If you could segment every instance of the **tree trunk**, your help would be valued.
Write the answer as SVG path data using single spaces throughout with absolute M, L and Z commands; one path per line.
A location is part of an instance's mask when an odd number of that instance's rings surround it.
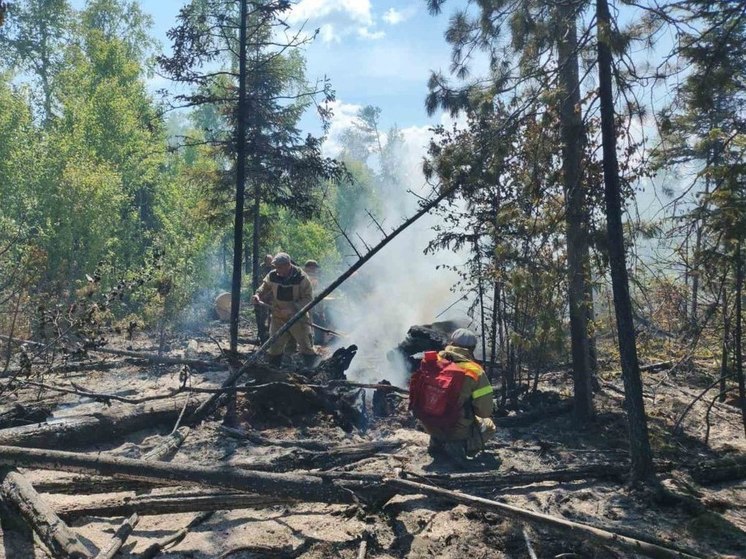
M 599 89 L 602 125 L 603 164 L 609 255 L 620 356 L 625 390 L 625 404 L 628 420 L 632 481 L 644 481 L 654 475 L 653 464 L 644 405 L 635 336 L 626 265 L 622 217 L 621 189 L 616 148 L 616 131 L 612 82 L 612 58 L 610 44 L 612 30 L 608 4 L 607 0 L 597 0 Z
M 176 420 L 184 406 L 184 397 L 179 399 L 161 400 L 135 407 L 123 405 L 113 406 L 105 412 L 94 415 L 87 415 L 62 418 L 59 422 L 30 425 L 0 430 L 0 445 L 7 445 L 42 448 L 65 448 L 77 445 L 89 445 L 111 440 L 126 434 Z M 190 395 L 186 413 L 196 409 L 206 398 L 198 398 Z
M 17 472 L 10 471 L 5 474 L 0 491 L 4 500 L 14 506 L 25 520 L 33 529 L 51 553 L 53 557 L 79 559 L 89 559 L 91 555 L 75 533 L 59 518 L 51 507 L 42 500 L 37 492 L 25 478 Z
M 239 40 L 239 96 L 237 109 L 236 144 L 236 184 L 235 207 L 233 269 L 231 292 L 230 349 L 231 354 L 235 355 L 237 351 L 240 302 L 241 292 L 243 232 L 244 226 L 244 211 L 246 168 L 246 127 L 247 95 L 246 91 L 247 69 L 246 38 L 247 32 L 247 0 L 241 0 L 240 5 Z
M 730 322 L 728 312 L 728 306 L 727 289 L 723 289 L 722 316 L 723 314 L 723 332 L 721 354 L 720 379 L 720 388 L 719 401 L 724 402 L 726 398 L 727 387 L 726 380 L 730 375 L 729 359 L 730 357 L 729 347 L 730 329 Z
M 738 383 L 740 404 L 744 429 L 746 435 L 746 382 L 744 378 L 743 363 L 742 334 L 742 297 L 744 277 L 742 258 L 742 243 L 740 238 L 736 245 L 736 292 L 735 315 L 735 327 L 734 354 Z
M 261 207 L 260 202 L 261 191 L 259 183 L 255 180 L 254 187 L 253 216 L 252 249 L 252 293 L 256 292 L 259 286 L 260 278 L 259 252 L 260 230 L 261 225 L 260 214 Z M 266 320 L 268 310 L 260 305 L 254 305 L 254 312 L 257 325 L 257 331 L 259 339 L 263 343 L 269 337 Z
M 576 421 L 580 424 L 587 423 L 593 416 L 588 315 L 586 295 L 587 271 L 584 265 L 585 256 L 588 251 L 588 238 L 585 220 L 587 200 L 581 181 L 581 161 L 584 132 L 580 109 L 580 88 L 578 72 L 578 50 L 575 7 L 571 6 L 562 9 L 559 25 L 560 38 L 557 44 L 559 59 L 559 80 L 562 91 L 562 98 L 560 111 L 563 160 L 563 184 L 565 203 L 568 287 L 575 406 L 574 413 Z

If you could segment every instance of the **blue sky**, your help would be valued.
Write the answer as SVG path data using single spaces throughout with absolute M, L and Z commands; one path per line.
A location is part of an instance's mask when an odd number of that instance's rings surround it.
M 334 136 L 350 122 L 358 108 L 368 104 L 379 106 L 382 110 L 382 129 L 387 129 L 395 124 L 409 135 L 425 138 L 427 127 L 441 121 L 441 115 L 428 117 L 424 108 L 427 81 L 431 70 L 447 70 L 450 62 L 450 50 L 443 37 L 450 15 L 456 7 L 465 4 L 464 0 L 452 0 L 445 5 L 444 13 L 435 17 L 428 14 L 424 0 L 298 0 L 288 20 L 295 25 L 305 24 L 306 29 L 320 29 L 319 37 L 306 49 L 308 79 L 329 76 L 337 98 L 329 150 L 334 151 Z M 143 10 L 152 15 L 154 22 L 153 35 L 168 49 L 167 30 L 174 26 L 178 12 L 187 0 L 139 0 Z M 319 131 L 312 114 L 302 121 L 311 132 Z M 83 0 L 75 0 L 72 4 L 81 8 Z M 157 87 L 168 86 L 159 80 Z

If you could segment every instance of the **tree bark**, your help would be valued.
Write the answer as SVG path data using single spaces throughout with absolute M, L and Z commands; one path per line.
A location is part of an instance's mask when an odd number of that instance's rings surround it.
M 87 559 L 92 556 L 75 533 L 59 518 L 51 507 L 43 501 L 31 484 L 18 472 L 8 471 L 4 477 L 0 491 L 4 500 L 14 505 L 25 520 L 33 529 L 54 557 L 77 559 Z
M 586 218 L 587 212 L 587 197 L 581 182 L 581 161 L 584 132 L 580 109 L 580 89 L 578 67 L 578 47 L 576 23 L 576 6 L 572 6 L 560 8 L 558 49 L 559 81 L 562 92 L 560 112 L 563 161 L 563 185 L 565 204 L 566 242 L 569 308 L 574 390 L 574 415 L 577 422 L 582 425 L 588 422 L 593 416 L 590 349 L 588 319 L 589 315 L 586 284 L 588 280 L 588 271 L 585 267 L 585 256 L 589 250 Z
M 134 407 L 130 406 L 113 406 L 104 413 L 63 418 L 58 422 L 24 426 L 0 430 L 0 445 L 11 445 L 42 448 L 55 448 L 93 444 L 103 441 L 109 441 L 128 433 L 175 421 L 184 407 L 184 398 L 160 400 Z M 187 406 L 187 413 L 196 409 L 205 399 L 189 395 L 189 402 Z
M 246 82 L 247 78 L 247 54 L 246 50 L 247 32 L 247 0 L 241 0 L 240 5 L 239 36 L 239 61 L 237 123 L 235 135 L 236 155 L 236 184 L 234 226 L 234 239 L 233 268 L 231 293 L 230 338 L 230 351 L 233 356 L 237 353 L 239 317 L 241 291 L 242 265 L 242 252 L 244 221 L 244 209 L 247 153 L 246 144 L 246 119 L 248 107 Z
M 744 277 L 742 258 L 742 243 L 740 239 L 736 244 L 736 282 L 735 327 L 734 354 L 738 384 L 740 405 L 744 432 L 746 435 L 746 381 L 744 376 L 743 365 L 742 328 L 742 297 Z
M 629 432 L 632 481 L 645 481 L 653 475 L 653 464 L 644 405 L 635 336 L 626 265 L 622 216 L 621 190 L 616 147 L 616 132 L 614 102 L 612 88 L 612 58 L 610 44 L 612 30 L 609 9 L 607 0 L 596 0 L 597 16 L 599 83 L 599 90 L 602 126 L 603 164 L 609 257 L 620 354 L 625 390 L 625 403 Z

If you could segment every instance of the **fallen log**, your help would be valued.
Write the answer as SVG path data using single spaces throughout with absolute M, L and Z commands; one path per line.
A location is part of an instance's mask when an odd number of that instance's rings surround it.
M 100 353 L 137 359 L 162 364 L 188 365 L 197 368 L 226 368 L 226 365 L 218 362 L 195 360 L 193 359 L 169 357 L 160 355 L 126 350 L 119 350 L 100 347 L 86 347 L 82 348 L 87 352 Z M 44 348 L 52 345 L 33 341 L 9 337 L 0 335 L 0 339 L 5 339 L 20 344 L 26 344 Z
M 626 483 L 629 475 L 629 465 L 625 462 L 614 464 L 605 463 L 575 468 L 571 468 L 540 472 L 500 473 L 487 472 L 443 474 L 429 474 L 416 476 L 441 487 L 454 489 L 469 488 L 486 488 L 497 489 L 522 486 L 538 483 L 549 482 L 567 482 L 592 479 Z M 673 464 L 669 462 L 655 464 L 655 472 L 666 472 L 673 470 Z
M 180 447 L 190 432 L 190 427 L 183 426 L 163 438 L 164 440 L 151 450 L 142 455 L 142 459 L 148 461 L 161 461 L 174 454 Z
M 118 528 L 113 536 L 112 540 L 108 546 L 99 552 L 95 559 L 113 559 L 124 544 L 129 536 L 134 530 L 139 521 L 139 516 L 135 512 Z
M 90 516 L 101 517 L 113 517 L 128 516 L 135 513 L 141 516 L 242 509 L 251 508 L 259 508 L 281 504 L 287 504 L 296 501 L 290 498 L 243 493 L 209 490 L 191 490 L 180 487 L 178 493 L 155 494 L 113 497 L 105 497 L 83 503 L 77 502 L 55 506 L 54 509 L 59 516 L 68 521 Z
M 47 400 L 24 403 L 17 402 L 0 408 L 0 429 L 26 425 L 45 421 L 52 413 L 58 402 Z
M 8 445 L 41 448 L 55 448 L 78 445 L 88 445 L 108 440 L 136 431 L 175 421 L 184 406 L 184 397 L 170 400 L 160 400 L 137 406 L 113 406 L 101 413 L 63 418 L 44 423 L 0 430 L 0 445 Z M 204 399 L 192 395 L 187 405 L 187 410 L 195 410 Z
M 155 488 L 173 486 L 173 483 L 130 479 L 122 479 L 85 475 L 83 476 L 73 476 L 69 478 L 32 482 L 35 489 L 40 493 L 77 495 L 81 494 L 88 494 L 149 491 Z
M 306 501 L 332 503 L 351 503 L 356 501 L 352 491 L 359 491 L 359 497 L 378 497 L 380 488 L 374 493 L 362 482 L 334 482 L 310 475 L 248 471 L 229 466 L 210 467 L 193 465 L 155 462 L 125 458 L 41 449 L 0 446 L 0 464 L 15 467 L 20 466 L 39 469 L 46 469 L 160 482 L 171 481 L 178 485 L 187 482 L 205 486 L 233 489 L 245 492 L 291 498 L 302 498 Z
M 227 435 L 238 440 L 246 440 L 257 445 L 272 446 L 287 448 L 300 448 L 309 450 L 322 451 L 329 447 L 329 443 L 324 441 L 309 439 L 297 439 L 287 440 L 273 439 L 265 437 L 256 433 L 238 428 L 233 428 L 221 425 L 220 430 Z
M 558 517 L 536 512 L 491 500 L 403 479 L 391 479 L 386 481 L 388 485 L 409 494 L 421 494 L 473 507 L 481 510 L 485 510 L 522 521 L 540 524 L 549 528 L 560 531 L 564 538 L 570 533 L 579 538 L 589 538 L 606 545 L 611 545 L 656 559 L 701 559 L 696 555 L 657 544 L 628 537 L 611 531 Z
M 76 533 L 65 524 L 20 473 L 13 471 L 6 471 L 0 490 L 4 501 L 13 505 L 54 557 L 77 559 L 87 559 L 92 556 L 79 539 Z
M 695 481 L 701 485 L 709 485 L 722 482 L 731 481 L 738 481 L 746 478 L 746 455 L 743 454 L 735 456 L 721 458 L 709 461 L 700 462 L 690 469 L 690 474 Z

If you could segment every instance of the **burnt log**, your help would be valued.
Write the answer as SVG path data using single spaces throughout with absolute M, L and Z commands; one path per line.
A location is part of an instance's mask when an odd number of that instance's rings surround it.
M 77 559 L 89 559 L 92 555 L 82 543 L 75 532 L 71 529 L 57 516 L 55 512 L 39 495 L 27 480 L 18 472 L 6 470 L 0 490 L 4 501 L 14 507 L 38 536 L 43 543 L 49 550 L 53 557 Z
M 0 429 L 8 428 L 26 425 L 43 422 L 51 415 L 58 402 L 54 402 L 47 400 L 23 403 L 18 402 L 0 408 Z
M 40 449 L 0 446 L 0 464 L 12 467 L 20 466 L 39 469 L 47 469 L 84 474 L 99 475 L 159 482 L 170 481 L 177 485 L 187 482 L 205 486 L 233 489 L 246 492 L 290 498 L 301 498 L 306 501 L 320 502 L 353 503 L 356 499 L 351 491 L 366 492 L 369 488 L 362 483 L 346 482 L 330 482 L 316 476 L 296 474 L 285 474 L 242 470 L 231 466 L 203 466 L 157 462 L 99 455 L 92 456 L 87 454 Z
M 190 431 L 189 427 L 184 426 L 164 437 L 162 441 L 155 447 L 142 455 L 142 460 L 155 461 L 159 461 L 164 460 L 176 453 L 188 435 Z
M 103 412 L 94 414 L 68 417 L 50 422 L 4 429 L 0 430 L 0 445 L 5 445 L 42 448 L 54 448 L 93 444 L 103 441 L 108 441 L 136 431 L 175 421 L 184 407 L 184 397 L 160 400 L 137 406 L 115 405 Z M 187 405 L 187 413 L 196 409 L 205 398 L 190 396 Z
M 709 485 L 722 482 L 742 480 L 746 478 L 746 455 L 742 454 L 730 457 L 726 457 L 708 461 L 700 462 L 690 469 L 690 474 L 695 481 L 701 485 Z
M 195 490 L 180 488 L 177 493 L 141 495 L 118 497 L 105 497 L 84 503 L 73 503 L 55 506 L 55 510 L 58 515 L 68 521 L 76 520 L 85 517 L 113 517 L 128 516 L 136 513 L 141 516 L 242 509 L 267 507 L 275 505 L 295 502 L 289 498 L 245 493 L 209 490 Z
M 113 559 L 123 546 L 129 536 L 134 530 L 139 521 L 139 516 L 134 512 L 116 531 L 112 538 L 112 539 L 108 546 L 99 552 L 95 559 Z
M 345 379 L 345 372 L 349 367 L 358 350 L 358 346 L 354 345 L 338 348 L 330 357 L 322 361 L 310 372 L 309 376 L 315 379 L 322 378 L 328 380 L 336 380 Z
M 148 481 L 144 480 L 111 478 L 92 475 L 83 475 L 36 482 L 31 481 L 35 489 L 40 493 L 76 495 L 81 494 L 87 494 L 149 491 L 153 489 L 172 486 L 173 484 L 166 482 Z
M 444 349 L 448 341 L 448 334 L 441 329 L 434 328 L 434 325 L 416 325 L 409 328 L 405 338 L 397 347 L 387 353 L 387 360 L 392 361 L 400 358 L 406 365 L 411 373 L 417 368 L 420 359 L 414 356 L 426 351 L 440 351 Z

